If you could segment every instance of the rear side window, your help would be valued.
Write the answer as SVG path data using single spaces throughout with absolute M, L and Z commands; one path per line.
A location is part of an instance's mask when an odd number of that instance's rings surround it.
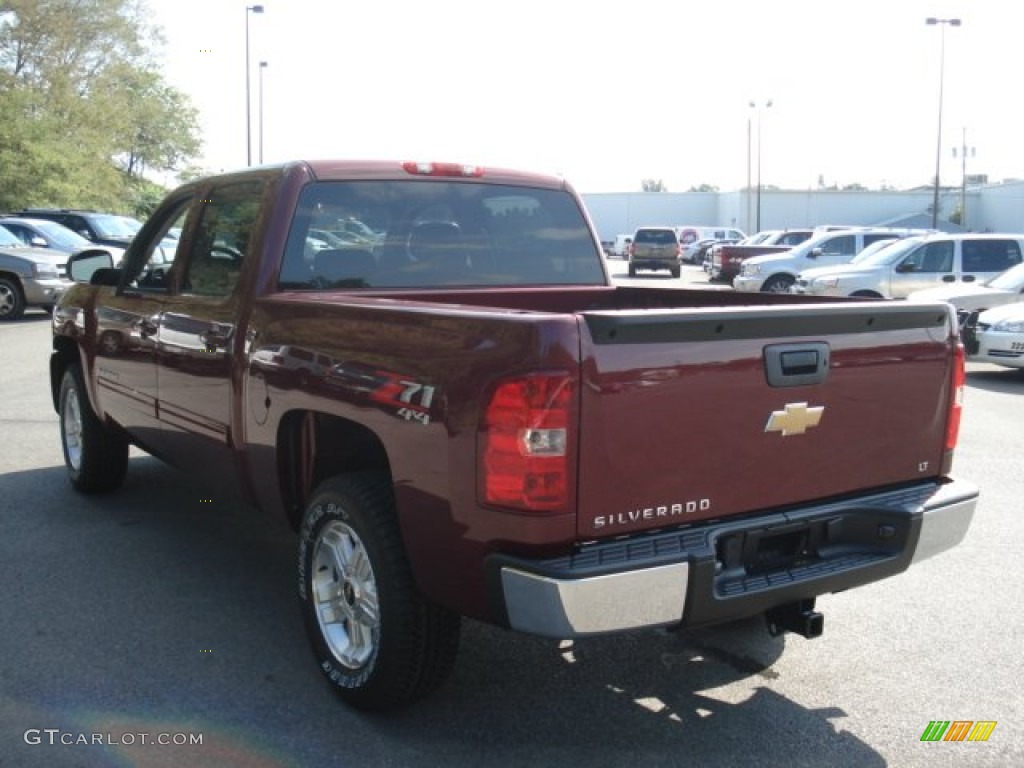
M 963 240 L 962 247 L 963 272 L 1001 272 L 1022 262 L 1022 256 L 1018 242 L 1014 240 Z
M 634 240 L 634 244 L 667 245 L 674 245 L 678 243 L 675 234 L 672 230 L 664 229 L 641 229 L 636 232 Z
M 336 289 L 575 284 L 603 285 L 605 280 L 600 253 L 576 199 L 564 190 L 452 181 L 383 180 L 323 182 L 310 184 L 303 190 L 290 232 L 279 280 L 281 289 L 331 290 Z

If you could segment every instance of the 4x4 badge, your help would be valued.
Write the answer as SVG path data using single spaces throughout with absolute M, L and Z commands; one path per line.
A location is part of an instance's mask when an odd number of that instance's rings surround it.
M 818 425 L 823 415 L 824 406 L 809 407 L 807 402 L 785 404 L 784 410 L 772 412 L 765 427 L 764 432 L 781 432 L 782 436 L 796 435 L 805 433 L 807 429 Z

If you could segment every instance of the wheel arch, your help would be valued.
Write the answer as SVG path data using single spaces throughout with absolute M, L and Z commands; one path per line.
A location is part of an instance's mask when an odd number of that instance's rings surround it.
M 763 281 L 761 290 L 766 291 L 769 285 L 777 281 L 784 281 L 789 285 L 795 284 L 797 277 L 795 274 L 783 270 L 781 271 L 774 272 Z
M 364 425 L 336 415 L 314 410 L 292 410 L 285 414 L 277 425 L 276 452 L 282 501 L 289 523 L 294 530 L 298 530 L 306 503 L 317 486 L 330 477 L 357 471 L 379 472 L 391 477 L 391 467 L 385 446 L 378 435 Z
M 52 400 L 55 412 L 59 412 L 59 401 L 61 385 L 64 373 L 71 364 L 81 363 L 81 356 L 79 348 L 75 341 L 67 337 L 57 336 L 53 342 L 53 352 L 50 359 L 50 380 Z M 91 402 L 91 394 L 87 387 L 86 394 L 95 413 L 95 404 Z
M 861 289 L 850 294 L 851 297 L 870 298 L 874 298 L 881 299 L 885 297 L 879 292 L 867 289 Z

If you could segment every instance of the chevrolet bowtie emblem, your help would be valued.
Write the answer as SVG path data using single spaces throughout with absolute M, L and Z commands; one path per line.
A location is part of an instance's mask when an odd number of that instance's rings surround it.
M 765 432 L 781 432 L 783 436 L 795 435 L 805 433 L 807 429 L 818 425 L 823 415 L 824 406 L 809 407 L 807 402 L 786 404 L 785 410 L 772 412 L 765 427 Z

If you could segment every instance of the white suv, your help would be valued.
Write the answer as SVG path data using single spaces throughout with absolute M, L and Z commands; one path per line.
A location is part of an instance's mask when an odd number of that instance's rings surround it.
M 879 240 L 896 239 L 912 234 L 910 230 L 866 229 L 841 230 L 826 232 L 813 237 L 783 253 L 753 257 L 743 262 L 740 273 L 733 281 L 734 288 L 739 291 L 756 292 L 789 293 L 801 271 L 815 266 L 846 264 L 868 245 Z
M 847 265 L 806 270 L 799 275 L 796 292 L 832 296 L 868 296 L 894 299 L 905 298 L 913 292 L 945 285 L 982 283 L 1024 261 L 1024 235 L 968 234 L 938 234 L 912 238 L 865 258 L 859 257 Z

